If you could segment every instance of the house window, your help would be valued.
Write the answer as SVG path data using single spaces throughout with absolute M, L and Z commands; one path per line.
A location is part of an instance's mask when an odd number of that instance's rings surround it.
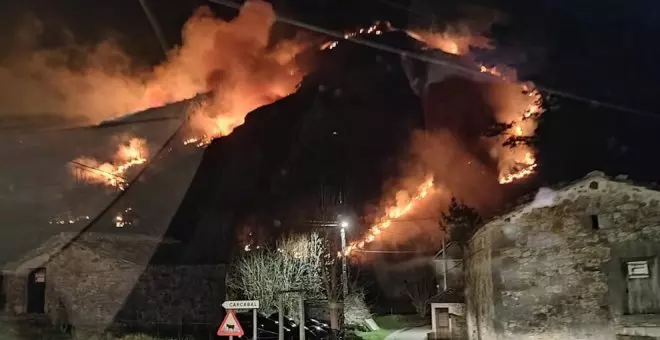
M 593 230 L 598 230 L 600 229 L 599 216 L 595 214 L 591 214 L 593 215 L 590 215 L 591 222 L 591 226 Z

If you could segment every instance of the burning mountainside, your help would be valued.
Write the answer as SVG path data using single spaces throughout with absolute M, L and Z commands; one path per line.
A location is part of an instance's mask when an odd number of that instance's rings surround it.
M 498 122 L 509 126 L 502 135 L 495 137 L 494 141 L 487 141 L 490 145 L 490 154 L 498 163 L 500 172 L 499 179 L 501 184 L 511 183 L 516 180 L 524 178 L 532 174 L 537 166 L 533 149 L 523 143 L 514 143 L 533 136 L 537 125 L 536 118 L 543 112 L 542 105 L 542 97 L 532 84 L 526 83 L 517 83 L 515 72 L 507 67 L 503 66 L 488 67 L 478 64 L 478 71 L 497 77 L 499 81 L 492 92 L 488 94 L 495 118 Z M 474 58 L 470 56 L 470 47 L 493 49 L 493 44 L 489 38 L 471 31 L 466 25 L 464 29 L 450 29 L 444 32 L 435 32 L 420 30 L 410 30 L 406 31 L 408 35 L 434 49 L 438 49 L 450 54 L 465 56 L 476 62 Z
M 424 203 L 427 198 L 435 192 L 434 181 L 432 176 L 428 176 L 415 190 L 411 195 L 404 190 L 397 192 L 395 203 L 387 207 L 383 216 L 378 219 L 378 221 L 371 226 L 362 240 L 353 242 L 344 249 L 344 255 L 349 256 L 355 250 L 361 250 L 366 245 L 373 242 L 379 238 L 383 237 L 383 233 L 398 219 L 405 217 L 410 214 L 416 212 L 420 205 Z
M 149 71 L 139 70 L 130 58 L 113 41 L 105 41 L 93 47 L 81 47 L 72 42 L 65 48 L 54 50 L 37 50 L 29 43 L 44 34 L 42 25 L 36 21 L 20 30 L 20 47 L 0 64 L 0 100 L 3 104 L 0 113 L 20 113 L 25 115 L 51 113 L 94 123 L 115 118 L 121 115 L 188 99 L 205 92 L 216 94 L 204 115 L 212 119 L 225 115 L 239 122 L 228 125 L 239 125 L 244 115 L 253 109 L 270 103 L 295 91 L 305 73 L 294 59 L 310 46 L 301 39 L 296 38 L 269 45 L 269 33 L 275 21 L 275 14 L 270 4 L 259 0 L 249 0 L 236 18 L 228 22 L 214 17 L 208 8 L 199 8 L 183 27 L 181 46 L 169 52 L 166 61 Z M 258 91 L 262 96 L 243 99 L 244 91 Z M 214 133 L 215 128 L 207 128 L 200 132 Z M 81 65 L 72 69 L 71 64 Z
M 256 1 L 247 1 L 236 18 L 228 22 L 214 18 L 207 9 L 198 10 L 184 28 L 184 45 L 172 55 L 176 56 L 168 63 L 157 69 L 157 73 L 164 79 L 179 81 L 183 78 L 187 84 L 203 83 L 202 90 L 196 93 L 211 92 L 210 98 L 196 106 L 190 114 L 190 125 L 191 137 L 185 142 L 204 145 L 214 138 L 228 135 L 237 127 L 243 124 L 247 114 L 260 107 L 270 104 L 295 92 L 307 72 L 297 60 L 300 55 L 309 50 L 312 45 L 300 37 L 279 41 L 273 45 L 270 39 L 270 32 L 275 22 L 275 14 L 268 2 Z M 170 97 L 178 92 L 176 86 L 167 88 Z
M 500 171 L 499 182 L 505 184 L 524 178 L 534 173 L 537 166 L 533 149 L 523 143 L 514 143 L 515 140 L 527 139 L 533 136 L 537 125 L 536 118 L 543 112 L 542 105 L 542 97 L 532 84 L 526 83 L 517 83 L 515 71 L 505 66 L 488 67 L 477 63 L 479 72 L 489 74 L 499 79 L 503 90 L 496 90 L 491 96 L 495 103 L 493 109 L 497 121 L 510 127 L 502 134 L 485 143 L 490 144 L 490 154 L 498 163 Z M 469 21 L 452 25 L 448 25 L 444 31 L 439 32 L 417 29 L 402 30 L 394 27 L 389 22 L 376 22 L 371 26 L 344 33 L 344 39 L 349 39 L 361 35 L 380 35 L 384 32 L 403 31 L 411 37 L 425 44 L 426 48 L 437 49 L 450 54 L 465 56 L 476 62 L 470 55 L 470 48 L 493 49 L 494 45 L 491 39 L 484 35 L 500 17 L 491 12 L 487 20 Z M 321 49 L 333 49 L 338 45 L 339 41 L 329 41 L 323 45 Z
M 74 115 L 84 112 L 91 121 L 98 121 L 116 116 L 121 113 L 130 112 L 191 98 L 199 94 L 208 94 L 207 98 L 190 109 L 186 143 L 204 147 L 214 138 L 228 135 L 244 122 L 249 112 L 295 93 L 307 71 L 297 60 L 304 53 L 318 47 L 299 37 L 274 43 L 270 41 L 270 33 L 275 21 L 275 13 L 268 3 L 258 0 L 250 0 L 245 4 L 236 18 L 230 21 L 219 20 L 206 8 L 199 9 L 184 26 L 182 46 L 170 52 L 166 61 L 149 72 L 133 74 L 127 72 L 108 72 L 104 63 L 92 63 L 81 71 L 55 72 L 51 70 L 36 74 L 44 80 L 60 77 L 73 80 L 57 86 L 67 101 L 52 103 L 51 107 L 63 107 Z M 507 125 L 506 133 L 480 142 L 488 146 L 490 156 L 498 163 L 500 183 L 508 183 L 530 175 L 536 167 L 534 152 L 529 146 L 515 142 L 533 135 L 536 125 L 535 117 L 541 113 L 540 96 L 530 85 L 515 83 L 515 75 L 503 68 L 480 65 L 476 70 L 493 75 L 502 81 L 501 90 L 490 94 L 494 114 L 497 121 Z M 465 167 L 472 169 L 470 175 L 484 173 L 478 161 L 466 156 L 462 149 L 460 153 L 449 158 L 460 162 L 443 166 L 442 172 L 432 165 L 425 170 L 434 174 L 427 177 L 415 190 L 398 192 L 396 203 L 386 208 L 384 213 L 371 227 L 363 240 L 354 243 L 344 251 L 346 255 L 388 234 L 386 230 L 397 220 L 418 212 L 442 186 L 442 195 L 461 194 L 472 190 L 459 179 L 450 177 Z M 76 167 L 88 168 L 88 181 L 124 189 L 125 175 L 128 170 L 147 161 L 146 141 L 135 138 L 119 147 L 111 162 L 103 163 L 92 158 L 82 157 L 74 161 Z M 461 30 L 447 31 L 441 34 L 409 30 L 408 34 L 434 48 L 450 53 L 468 55 L 470 47 L 493 48 L 490 40 L 478 35 L 470 35 Z M 67 96 L 77 96 L 76 92 L 64 85 L 73 83 L 94 92 L 98 78 L 111 83 L 113 96 L 94 94 L 73 102 Z M 386 23 L 377 23 L 369 27 L 344 34 L 345 40 L 360 34 L 381 34 L 395 29 Z M 337 46 L 338 41 L 331 41 L 323 45 L 320 49 L 331 49 Z M 117 226 L 125 226 L 123 215 L 118 215 Z M 117 105 L 103 106 L 103 100 L 114 100 Z M 497 197 L 488 189 L 481 190 L 491 197 Z M 11 68 L 7 74 L 14 78 L 17 74 Z M 93 105 L 92 110 L 84 105 Z
M 474 117 L 466 115 L 466 111 L 484 109 L 477 104 L 472 108 L 463 106 L 472 99 L 457 100 L 452 106 L 444 102 L 440 105 L 447 106 L 440 114 L 462 116 L 440 118 L 439 130 L 426 131 L 417 135 L 411 147 L 415 166 L 434 174 L 416 189 L 410 200 L 402 204 L 389 205 L 385 202 L 385 215 L 377 219 L 364 236 L 346 248 L 344 253 L 347 257 L 370 243 L 379 240 L 400 244 L 415 238 L 408 225 L 397 224 L 398 233 L 382 233 L 398 218 L 418 213 L 419 207 L 428 204 L 434 195 L 429 195 L 435 188 L 442 187 L 441 193 L 446 196 L 455 196 L 484 212 L 491 210 L 499 203 L 503 190 L 499 184 L 511 183 L 533 174 L 537 166 L 534 151 L 526 142 L 534 135 L 537 124 L 536 118 L 543 112 L 541 95 L 530 83 L 517 83 L 515 71 L 504 66 L 489 67 L 478 64 L 470 54 L 471 47 L 493 49 L 493 42 L 483 35 L 485 28 L 475 31 L 466 26 L 450 27 L 444 32 L 433 32 L 421 30 L 406 30 L 409 36 L 425 44 L 428 48 L 441 50 L 449 54 L 462 55 L 476 63 L 475 71 L 492 75 L 496 81 L 483 87 L 475 86 L 476 90 L 447 94 L 463 96 L 477 95 L 474 101 L 483 101 L 487 109 L 483 112 L 490 112 L 500 127 L 495 136 L 485 137 L 474 131 L 464 134 L 466 128 L 470 130 L 479 129 L 479 123 L 471 121 Z M 477 150 L 466 145 L 466 138 L 488 151 L 486 155 L 496 163 L 499 174 L 492 174 L 486 161 L 480 158 Z M 425 235 L 435 235 L 439 233 L 436 219 L 426 227 Z
M 190 136 L 183 143 L 204 146 L 214 138 L 228 135 L 237 127 L 243 124 L 248 113 L 262 106 L 270 104 L 295 92 L 306 73 L 297 61 L 298 56 L 308 50 L 311 45 L 298 37 L 273 44 L 270 40 L 270 32 L 275 22 L 275 13 L 267 2 L 252 0 L 245 3 L 238 16 L 229 22 L 214 17 L 209 8 L 201 8 L 188 20 L 183 29 L 183 45 L 170 52 L 167 61 L 155 68 L 150 75 L 141 75 L 143 89 L 125 112 L 144 108 L 144 103 L 149 103 L 148 107 L 184 100 L 203 93 L 210 93 L 207 99 L 197 103 L 190 110 L 187 130 Z M 145 162 L 146 158 L 124 158 L 116 157 L 113 163 L 102 163 L 90 158 L 80 158 L 76 162 L 90 168 L 89 180 L 121 188 L 124 182 L 121 176 L 129 168 Z M 112 116 L 114 112 L 99 112 L 97 119 Z M 136 78 L 128 77 L 126 84 L 139 82 Z M 80 74 L 80 78 L 90 81 L 85 74 Z

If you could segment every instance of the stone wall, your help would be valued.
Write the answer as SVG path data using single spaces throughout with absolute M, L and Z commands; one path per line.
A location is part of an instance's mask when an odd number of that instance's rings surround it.
M 113 323 L 115 315 L 122 309 L 127 298 L 141 274 L 143 268 L 127 261 L 120 261 L 100 256 L 88 249 L 74 246 L 65 251 L 46 266 L 46 312 L 54 322 L 60 322 L 72 324 L 79 327 L 97 327 L 104 328 Z
M 223 311 L 221 305 L 225 297 L 225 265 L 179 265 L 177 266 L 151 266 L 146 269 L 135 286 L 124 307 L 117 318 L 120 323 L 122 319 L 133 320 L 137 319 L 141 321 L 174 324 L 183 324 L 190 323 L 216 325 L 222 321 Z
M 158 265 L 140 265 L 99 255 L 85 248 L 72 247 L 49 264 L 47 268 L 46 289 L 46 311 L 54 322 L 64 322 L 80 327 L 107 328 L 114 323 L 137 325 L 157 324 L 204 323 L 217 324 L 221 315 L 221 304 L 224 299 L 224 287 L 225 269 L 223 265 L 182 265 L 178 266 Z
M 589 339 L 608 340 L 624 334 L 647 335 L 660 323 L 660 318 L 653 317 L 645 323 L 634 315 L 624 315 L 625 278 L 622 269 L 623 259 L 660 255 L 660 212 L 658 205 L 660 193 L 595 176 L 558 191 L 553 204 L 541 207 L 530 204 L 489 223 L 477 232 L 471 241 L 466 271 L 468 306 L 468 326 L 471 339 L 487 340 L 530 339 Z M 641 331 L 633 327 L 646 327 Z
M 27 300 L 26 302 L 28 275 L 15 275 L 12 273 L 4 273 L 3 286 L 5 297 L 4 312 L 10 314 L 22 314 L 26 312 L 27 308 Z
M 489 233 L 478 233 L 470 246 L 468 255 L 465 256 L 466 272 L 466 285 L 465 289 L 466 301 L 466 321 L 469 339 L 496 339 L 494 329 L 494 323 L 493 286 L 491 260 L 491 245 Z

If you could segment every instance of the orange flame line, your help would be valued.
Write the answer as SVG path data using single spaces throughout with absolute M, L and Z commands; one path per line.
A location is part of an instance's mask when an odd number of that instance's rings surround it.
M 424 200 L 434 189 L 434 183 L 433 179 L 430 175 L 417 189 L 415 194 L 404 207 L 391 206 L 387 208 L 384 216 L 380 218 L 378 222 L 371 226 L 367 234 L 362 240 L 351 242 L 351 244 L 344 249 L 344 255 L 348 256 L 356 249 L 362 249 L 365 245 L 375 241 L 378 237 L 382 235 L 382 232 L 391 226 L 393 221 L 405 215 L 418 206 L 420 202 Z

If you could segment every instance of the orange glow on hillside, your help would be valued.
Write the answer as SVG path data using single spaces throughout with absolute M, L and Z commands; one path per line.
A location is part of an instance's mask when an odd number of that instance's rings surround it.
M 396 202 L 399 204 L 395 204 L 386 208 L 385 213 L 378 221 L 370 227 L 363 239 L 353 242 L 344 249 L 344 255 L 348 256 L 356 249 L 363 249 L 364 246 L 375 241 L 382 236 L 383 232 L 390 227 L 395 220 L 403 217 L 415 211 L 434 190 L 434 180 L 430 175 L 426 180 L 417 187 L 412 197 L 405 202 Z

